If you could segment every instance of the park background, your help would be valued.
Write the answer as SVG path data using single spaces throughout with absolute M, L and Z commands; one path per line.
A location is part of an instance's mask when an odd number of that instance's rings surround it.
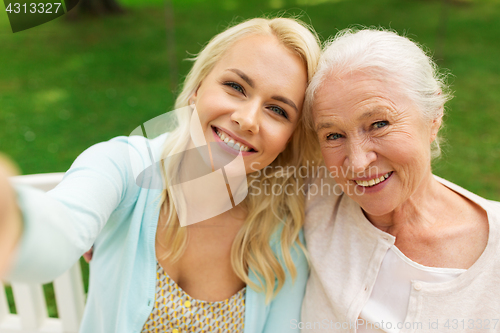
M 209 39 L 230 25 L 253 17 L 274 15 L 297 16 L 314 27 L 323 41 L 341 29 L 358 25 L 391 28 L 423 45 L 433 56 L 440 67 L 451 74 L 449 79 L 455 98 L 448 103 L 443 133 L 446 140 L 441 158 L 433 162 L 434 173 L 486 198 L 500 200 L 500 123 L 497 109 L 500 102 L 500 0 L 255 0 L 249 1 L 217 0 L 117 0 L 124 11 L 120 14 L 108 14 L 100 10 L 73 13 L 28 30 L 12 34 L 4 4 L 0 4 L 0 151 L 12 158 L 24 174 L 66 171 L 81 152 L 93 144 L 122 135 L 126 136 L 142 123 L 172 109 L 176 93 L 191 64 L 186 58 L 196 54 Z M 49 315 L 57 316 L 51 285 L 47 285 Z M 11 311 L 16 312 L 10 291 L 7 287 Z

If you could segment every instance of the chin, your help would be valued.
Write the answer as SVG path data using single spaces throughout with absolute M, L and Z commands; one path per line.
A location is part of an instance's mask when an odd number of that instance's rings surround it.
M 374 209 L 372 210 L 361 207 L 366 215 L 372 216 L 374 217 L 378 217 L 386 215 L 392 212 L 392 210 L 388 210 Z
M 358 200 L 360 199 L 358 196 L 357 198 L 353 198 L 360 206 L 365 213 L 366 214 L 373 216 L 383 216 L 389 214 L 394 211 L 394 207 L 391 205 L 386 201 L 382 202 L 378 201 L 379 200 L 375 201 L 370 200 L 370 202 L 369 202 L 362 200 Z

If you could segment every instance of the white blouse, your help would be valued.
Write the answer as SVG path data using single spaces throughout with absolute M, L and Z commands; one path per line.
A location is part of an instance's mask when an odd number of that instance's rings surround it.
M 419 264 L 406 257 L 395 245 L 391 245 L 384 258 L 378 275 L 370 297 L 363 309 L 359 317 L 359 323 L 357 332 L 362 333 L 377 332 L 398 333 L 403 327 L 408 309 L 408 304 L 413 281 L 418 281 L 430 283 L 439 283 L 453 280 L 467 270 L 463 269 L 443 268 L 430 267 Z M 418 282 L 414 284 L 414 288 L 418 288 Z

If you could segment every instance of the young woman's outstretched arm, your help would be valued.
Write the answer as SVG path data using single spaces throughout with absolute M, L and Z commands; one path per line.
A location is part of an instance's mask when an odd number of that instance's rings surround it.
M 15 193 L 12 197 L 10 205 L 16 207 L 16 200 L 21 212 L 20 216 L 11 215 L 16 222 L 6 220 L 1 222 L 4 228 L 11 228 L 10 236 L 1 236 L 17 244 L 17 249 L 9 254 L 8 249 L 1 249 L 1 257 L 11 257 L 14 251 L 14 261 L 7 278 L 11 280 L 44 283 L 52 280 L 70 268 L 92 245 L 113 212 L 123 200 L 127 192 L 128 184 L 135 184 L 131 177 L 128 138 L 124 137 L 98 144 L 88 149 L 77 158 L 61 183 L 54 189 L 47 193 L 27 187 L 15 186 Z M 9 193 L 2 189 L 2 196 Z M 22 234 L 19 238 L 20 231 L 22 227 Z

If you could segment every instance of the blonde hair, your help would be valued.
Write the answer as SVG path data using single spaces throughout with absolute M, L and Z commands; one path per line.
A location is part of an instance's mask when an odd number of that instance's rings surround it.
M 249 186 L 249 193 L 242 204 L 247 213 L 246 220 L 234 240 L 231 251 L 231 261 L 234 271 L 238 277 L 254 290 L 265 293 L 267 302 L 280 290 L 286 279 L 285 265 L 293 279 L 297 276 L 291 253 L 296 243 L 305 254 L 305 248 L 299 239 L 304 217 L 304 195 L 300 190 L 304 181 L 294 173 L 283 172 L 283 166 L 299 168 L 318 156 L 316 136 L 310 135 L 303 121 L 300 119 L 287 147 L 268 167 L 279 169 L 271 172 L 254 172 L 248 176 L 261 186 L 266 183 L 272 188 L 279 185 L 281 189 L 292 187 L 294 191 L 292 195 L 286 195 L 291 191 L 284 192 L 279 195 L 268 195 L 256 193 L 255 186 Z M 307 70 L 308 81 L 312 78 L 317 65 L 320 53 L 319 39 L 313 30 L 302 22 L 292 18 L 255 18 L 236 25 L 215 36 L 194 59 L 194 63 L 184 82 L 183 88 L 176 100 L 175 108 L 179 109 L 188 106 L 190 98 L 204 79 L 223 55 L 235 42 L 249 35 L 272 35 L 301 58 Z M 177 128 L 167 136 L 162 158 L 162 170 L 165 184 L 161 202 L 168 215 L 160 237 L 156 236 L 158 241 L 165 251 L 164 257 L 174 262 L 182 256 L 187 244 L 187 229 L 179 227 L 179 221 L 168 185 L 168 175 L 176 172 L 180 161 L 172 159 L 165 163 L 165 157 L 184 151 L 186 143 L 185 137 L 189 137 L 189 119 L 180 119 L 182 115 L 178 119 Z M 281 227 L 278 254 L 273 251 L 271 244 L 271 236 Z M 250 280 L 249 270 L 256 274 L 260 286 Z

